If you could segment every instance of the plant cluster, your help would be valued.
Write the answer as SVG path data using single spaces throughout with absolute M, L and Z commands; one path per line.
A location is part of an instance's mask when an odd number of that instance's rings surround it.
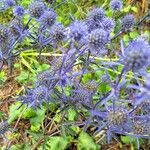
M 54 9 L 42 0 L 36 0 L 29 5 L 26 10 L 23 6 L 19 6 L 14 0 L 5 0 L 3 6 L 3 11 L 11 8 L 13 13 L 14 18 L 6 25 L 0 25 L 0 64 L 2 69 L 6 62 L 12 70 L 12 64 L 19 56 L 23 52 L 30 49 L 35 50 L 39 53 L 39 60 L 43 51 L 53 52 L 54 56 L 50 63 L 50 68 L 47 70 L 38 74 L 32 89 L 27 88 L 25 93 L 16 99 L 24 105 L 36 109 L 45 105 L 49 108 L 49 103 L 54 103 L 59 107 L 60 111 L 64 111 L 71 107 L 77 111 L 86 110 L 87 114 L 86 121 L 84 121 L 84 129 L 87 130 L 89 126 L 95 126 L 97 130 L 95 132 L 97 133 L 103 130 L 106 131 L 106 135 L 108 142 L 109 142 L 118 135 L 127 135 L 139 138 L 150 138 L 150 76 L 148 72 L 150 63 L 150 44 L 141 35 L 127 43 L 126 43 L 121 39 L 118 43 L 118 39 L 124 34 L 130 33 L 136 26 L 137 21 L 131 13 L 121 18 L 114 18 L 115 14 L 123 8 L 122 0 L 112 0 L 110 3 L 110 7 L 114 15 L 111 18 L 106 15 L 104 8 L 97 7 L 90 10 L 85 19 L 81 20 L 74 19 L 71 24 L 66 27 L 64 25 L 57 21 L 57 15 Z M 119 70 L 118 76 L 111 73 Z M 104 92 L 102 91 L 103 85 L 108 89 Z M 116 43 L 118 48 L 113 48 Z M 101 75 L 96 73 L 101 71 Z M 25 41 L 28 45 L 24 46 Z M 119 27 L 116 25 L 119 21 Z

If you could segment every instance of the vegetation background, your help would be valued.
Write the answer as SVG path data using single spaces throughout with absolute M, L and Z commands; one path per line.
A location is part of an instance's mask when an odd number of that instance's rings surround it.
M 15 101 L 15 96 L 20 94 L 24 92 L 25 87 L 31 87 L 37 73 L 45 70 L 49 68 L 49 64 L 42 59 L 39 62 L 37 53 L 33 50 L 29 50 L 20 54 L 20 58 L 15 63 L 13 72 L 10 76 L 7 66 L 4 66 L 4 70 L 0 72 L 0 119 L 4 121 L 7 117 L 12 123 L 10 128 L 6 135 L 7 139 L 0 138 L 0 150 L 10 146 L 10 150 L 50 150 L 78 149 L 81 150 L 100 150 L 98 149 L 107 150 L 127 150 L 136 149 L 136 143 L 135 139 L 127 136 L 122 136 L 119 142 L 115 141 L 111 144 L 107 144 L 101 140 L 102 133 L 99 135 L 93 136 L 93 129 L 92 128 L 86 133 L 82 131 L 82 126 L 70 125 L 69 128 L 61 124 L 63 121 L 62 113 L 58 113 L 57 106 L 50 104 L 51 111 L 46 115 L 46 109 L 39 109 L 36 111 L 30 108 L 26 110 L 23 106 L 19 109 L 17 109 L 20 103 Z M 109 4 L 110 0 L 56 0 L 55 6 L 57 6 L 56 11 L 58 15 L 58 21 L 62 23 L 66 26 L 70 24 L 73 18 L 81 20 L 85 18 L 88 11 L 97 6 L 103 6 L 106 10 L 106 14 L 111 17 L 113 15 L 111 10 L 109 8 Z M 124 8 L 121 12 L 117 14 L 119 17 L 124 15 L 124 13 L 133 13 L 137 20 L 141 18 L 150 8 L 150 4 L 149 0 L 124 0 Z M 81 113 L 79 117 L 74 109 L 70 108 L 68 111 L 68 116 L 66 120 L 71 122 L 74 121 L 78 124 L 84 120 L 84 114 Z M 11 10 L 7 10 L 7 12 L 0 12 L 0 24 L 4 24 L 8 22 L 12 19 L 13 15 Z M 123 38 L 125 42 L 129 42 L 132 38 L 133 39 L 139 35 L 138 29 L 128 34 L 124 34 Z M 148 38 L 150 25 L 148 19 L 142 26 L 143 30 L 142 34 Z M 18 0 L 20 4 L 26 7 L 31 3 L 31 0 Z M 143 143 L 142 148 L 146 150 L 150 149 L 150 145 L 146 142 L 142 141 Z M 48 53 L 44 52 L 41 57 L 47 57 L 50 61 L 53 56 Z M 47 131 L 45 130 L 46 122 L 49 122 Z M 107 90 L 107 87 L 103 87 L 103 91 Z M 85 79 L 90 78 L 88 75 Z M 24 47 L 27 45 L 24 43 Z M 114 72 L 111 69 L 110 72 Z M 102 72 L 98 72 L 99 75 Z M 117 43 L 115 46 L 117 47 Z

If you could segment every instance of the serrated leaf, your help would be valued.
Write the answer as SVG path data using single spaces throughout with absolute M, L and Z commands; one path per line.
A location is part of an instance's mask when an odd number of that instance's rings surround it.
M 53 137 L 49 138 L 44 147 L 44 150 L 65 150 L 66 149 L 68 144 L 69 144 L 69 140 L 67 138 L 56 136 L 57 137 Z
M 36 116 L 36 115 L 35 111 L 31 108 L 28 108 L 24 113 L 22 117 L 22 118 L 27 119 L 31 118 Z
M 45 117 L 45 111 L 46 111 L 43 107 L 42 109 L 38 109 L 37 108 L 36 113 L 35 117 L 34 117 L 30 119 L 31 127 L 31 131 L 32 131 L 36 132 L 40 130 L 41 125 Z

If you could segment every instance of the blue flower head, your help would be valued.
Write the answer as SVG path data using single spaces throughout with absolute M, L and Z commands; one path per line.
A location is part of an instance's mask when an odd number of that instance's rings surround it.
M 31 16 L 32 17 L 38 19 L 39 19 L 44 12 L 46 8 L 45 4 L 43 2 L 39 1 L 40 2 L 37 1 L 32 3 L 31 3 L 28 9 L 29 13 Z
M 121 10 L 122 8 L 122 1 L 120 0 L 111 0 L 110 5 L 111 9 L 115 11 Z
M 88 30 L 87 31 L 87 27 L 85 23 L 81 21 L 74 21 L 69 27 L 69 31 L 68 35 L 69 33 L 69 38 L 70 38 L 76 41 L 79 41 L 86 35 Z
M 134 16 L 130 14 L 128 15 L 126 15 L 122 20 L 122 29 L 124 30 L 128 30 L 132 29 L 135 23 Z
M 0 45 L 3 43 L 7 42 L 8 39 L 10 34 L 9 29 L 3 26 L 0 26 Z
M 150 116 L 150 99 L 145 99 L 147 100 L 143 100 L 139 106 L 140 106 L 141 111 L 145 113 L 145 114 L 149 114 Z
M 15 6 L 16 4 L 15 0 L 5 0 L 5 5 L 8 7 Z
M 104 18 L 102 22 L 102 25 L 104 29 L 105 30 L 109 32 L 111 32 L 114 28 L 115 27 L 115 23 L 112 19 L 108 18 Z
M 75 90 L 74 88 L 73 93 L 71 99 L 71 100 L 76 103 L 81 103 L 87 106 L 91 104 L 90 103 L 92 102 L 92 97 L 95 93 L 97 89 L 97 85 L 98 86 L 96 81 L 92 80 L 87 83 L 84 84 L 80 83 L 78 83 L 80 82 L 76 80 L 73 82 L 76 82 L 74 86 L 75 86 Z
M 92 10 L 88 13 L 88 19 L 92 21 L 99 22 L 105 17 L 105 13 L 103 9 L 101 8 L 96 8 Z
M 45 85 L 47 87 L 49 84 L 51 80 L 50 80 L 52 76 L 52 72 L 49 70 L 45 70 L 47 71 L 42 72 L 37 75 L 37 83 L 38 87 L 40 85 Z
M 19 19 L 15 19 L 11 21 L 9 25 L 9 29 L 11 34 L 14 38 L 21 36 L 23 28 L 23 25 L 21 20 Z
M 20 17 L 24 15 L 25 11 L 23 7 L 21 6 L 16 6 L 13 10 L 14 15 Z
M 90 33 L 89 34 L 87 37 L 87 41 L 89 48 L 91 51 L 94 50 L 98 50 L 104 47 L 106 43 L 107 43 L 109 39 L 109 35 L 108 32 L 102 29 L 96 29 L 94 30 Z
M 137 72 L 141 69 L 144 69 L 149 65 L 150 61 L 150 45 L 146 41 L 141 38 L 139 38 L 129 43 L 129 45 L 125 48 L 125 52 L 123 60 L 125 65 L 126 70 L 131 70 L 135 72 Z
M 59 23 L 55 23 L 51 28 L 50 33 L 53 43 L 57 44 L 58 43 L 64 40 L 66 36 L 65 33 L 65 27 L 63 25 Z
M 53 10 L 48 10 L 44 11 L 44 12 L 41 16 L 39 20 L 42 25 L 42 26 L 46 27 L 50 27 L 55 23 L 57 15 L 56 14 Z
M 92 10 L 88 13 L 88 15 L 86 21 L 87 27 L 88 25 L 88 30 L 91 31 L 100 27 L 101 27 L 101 22 L 103 18 L 104 20 L 105 14 L 105 13 L 103 9 L 101 8 L 96 8 Z
M 23 96 L 18 98 L 18 100 L 22 101 L 22 103 L 28 105 L 26 106 L 36 108 L 42 106 L 43 102 L 48 102 L 50 97 L 49 92 L 47 87 L 40 85 L 42 86 L 37 87 L 33 89 L 30 89 L 26 92 L 28 93 Z
M 123 127 L 123 126 L 128 120 L 128 113 L 127 109 L 126 109 L 122 107 L 117 107 L 116 105 L 115 109 L 111 108 L 108 110 L 107 121 L 108 126 L 111 128 L 119 127 Z
M 140 136 L 138 137 L 142 136 L 140 137 L 146 136 L 150 136 L 150 120 L 148 119 L 139 118 L 135 118 L 132 123 L 133 123 L 132 126 L 132 131 L 135 136 Z

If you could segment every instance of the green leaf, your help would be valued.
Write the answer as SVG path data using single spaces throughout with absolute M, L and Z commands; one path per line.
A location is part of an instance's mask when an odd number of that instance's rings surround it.
M 5 81 L 7 78 L 5 74 L 5 72 L 1 71 L 0 74 L 0 85 L 2 85 Z
M 4 114 L 4 112 L 0 111 L 0 119 L 3 118 Z
M 15 78 L 18 82 L 22 83 L 26 83 L 29 78 L 29 72 L 25 71 L 22 71 L 20 75 Z
M 113 11 L 111 10 L 107 11 L 106 10 L 106 14 L 108 17 L 112 17 L 113 15 Z
M 30 119 L 31 127 L 31 131 L 38 132 L 40 129 L 42 123 L 45 117 L 45 113 L 46 109 L 42 108 L 43 109 L 38 109 L 37 108 L 36 113 L 35 117 L 34 117 Z
M 48 69 L 49 69 L 50 66 L 47 64 L 43 64 L 39 66 L 37 70 L 39 72 L 44 71 Z
M 131 10 L 137 13 L 138 11 L 137 7 L 133 6 L 132 8 L 131 6 Z
M 58 124 L 61 120 L 61 116 L 62 117 L 61 113 L 59 113 L 54 116 L 54 122 L 55 120 Z
M 129 33 L 129 34 L 132 39 L 134 39 L 138 37 L 139 36 L 138 32 L 134 31 L 132 32 Z
M 131 137 L 127 136 L 121 136 L 121 140 L 123 143 L 130 144 L 131 142 Z
M 45 150 L 65 150 L 67 147 L 69 143 L 69 140 L 66 138 L 57 136 L 55 137 L 50 137 L 44 146 Z
M 30 64 L 22 57 L 21 58 L 22 65 L 23 63 L 29 70 L 30 71 L 33 73 L 35 73 L 35 70 L 33 70 Z
M 28 150 L 32 148 L 26 143 L 27 144 L 18 145 L 20 144 L 12 145 L 11 148 L 8 150 Z
M 121 140 L 123 143 L 132 145 L 132 148 L 134 145 L 135 149 L 139 149 L 137 147 L 137 139 L 135 137 L 125 136 L 121 136 Z M 140 146 L 142 144 L 143 140 L 139 138 L 139 140 Z
M 94 141 L 87 133 L 83 132 L 81 132 L 78 139 L 78 146 L 77 144 L 78 150 L 100 150 L 100 146 L 98 144 L 94 143 Z
M 76 111 L 73 109 L 69 109 L 68 112 L 68 120 L 70 121 L 74 121 L 77 115 Z
M 129 5 L 123 9 L 121 10 L 126 13 L 130 11 L 131 7 L 131 5 Z
M 24 113 L 22 117 L 22 118 L 27 119 L 31 118 L 36 116 L 36 115 L 35 111 L 31 108 L 28 108 Z
M 129 39 L 129 35 L 124 35 L 123 38 L 124 42 L 129 42 L 130 38 Z
M 8 121 L 10 123 L 17 119 L 22 113 L 24 109 L 23 105 L 22 107 L 20 107 L 21 106 L 21 103 L 18 102 L 16 103 L 11 105 L 9 109 L 9 118 L 8 118 Z M 19 107 L 20 107 L 20 108 Z M 19 109 L 18 108 L 19 108 Z

